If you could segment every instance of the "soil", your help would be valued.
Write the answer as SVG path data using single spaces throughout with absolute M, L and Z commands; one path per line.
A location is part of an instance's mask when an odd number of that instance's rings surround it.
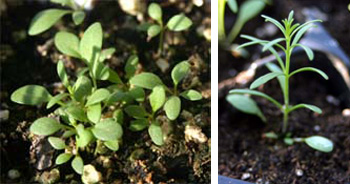
M 56 168 L 60 171 L 60 183 L 69 183 L 80 182 L 80 176 L 74 173 L 69 163 L 58 167 L 53 164 L 48 164 L 47 168 L 39 170 L 35 158 L 42 153 L 36 150 L 49 149 L 47 156 L 51 163 L 59 153 L 46 146 L 45 138 L 29 136 L 29 127 L 35 119 L 51 114 L 51 110 L 46 110 L 44 106 L 31 107 L 13 103 L 9 98 L 12 92 L 22 86 L 29 84 L 36 84 L 45 86 L 52 93 L 58 90 L 57 87 L 60 80 L 56 73 L 56 62 L 60 54 L 49 41 L 58 30 L 67 30 L 78 33 L 87 28 L 92 22 L 100 21 L 106 34 L 103 43 L 103 48 L 115 47 L 117 51 L 107 64 L 121 75 L 122 79 L 124 63 L 132 53 L 137 53 L 143 70 L 155 73 L 161 77 L 165 84 L 171 85 L 170 71 L 162 72 L 154 62 L 158 59 L 155 55 L 158 44 L 158 38 L 147 42 L 147 34 L 136 29 L 139 24 L 149 21 L 147 16 L 141 21 L 123 12 L 116 1 L 99 1 L 93 10 L 87 14 L 86 22 L 80 27 L 75 27 L 68 16 L 53 28 L 43 34 L 33 37 L 28 36 L 26 32 L 32 17 L 41 10 L 52 7 L 59 7 L 46 2 L 17 0 L 19 1 L 6 1 L 6 8 L 1 14 L 1 110 L 8 110 L 10 114 L 9 119 L 1 121 L 1 132 L 0 136 L 1 150 L 1 183 L 28 183 L 39 182 L 39 178 Z M 102 174 L 104 183 L 156 182 L 154 183 L 210 183 L 210 56 L 210 43 L 197 33 L 197 27 L 210 28 L 210 9 L 207 4 L 199 8 L 186 1 L 179 1 L 174 3 L 163 2 L 164 19 L 168 20 L 170 16 L 182 12 L 186 12 L 192 20 L 194 24 L 191 30 L 183 34 L 166 34 L 166 41 L 169 46 L 165 47 L 165 59 L 169 61 L 170 69 L 177 63 L 189 58 L 194 67 L 191 77 L 186 79 L 182 87 L 187 87 L 194 77 L 199 80 L 194 85 L 196 89 L 206 94 L 203 100 L 199 103 L 189 102 L 183 102 L 183 107 L 188 113 L 183 113 L 179 119 L 171 123 L 175 131 L 167 140 L 166 146 L 160 147 L 153 145 L 147 131 L 134 133 L 127 129 L 128 123 L 125 124 L 123 139 L 123 143 L 118 151 L 114 153 L 110 152 L 98 157 L 83 152 L 84 162 L 93 164 Z M 200 144 L 193 141 L 185 140 L 185 126 L 189 123 L 198 126 L 209 140 Z M 68 73 L 72 76 L 81 66 L 78 61 L 67 57 L 69 65 Z M 9 169 L 16 169 L 22 174 L 18 179 L 9 179 L 8 174 Z M 39 47 L 44 45 L 48 46 L 42 51 L 38 51 Z M 170 44 L 175 38 L 182 42 Z
M 304 109 L 291 112 L 288 131 L 292 133 L 292 137 L 306 137 L 314 135 L 322 135 L 334 141 L 334 150 L 330 153 L 323 153 L 312 149 L 305 144 L 299 143 L 288 146 L 281 140 L 273 140 L 262 137 L 264 133 L 272 131 L 280 133 L 282 122 L 282 114 L 274 105 L 263 99 L 254 97 L 267 119 L 267 123 L 263 123 L 259 118 L 239 112 L 226 102 L 223 94 L 219 101 L 219 174 L 233 178 L 240 179 L 255 183 L 338 183 L 350 183 L 350 118 L 342 115 L 342 111 L 348 105 L 336 97 L 337 93 L 331 81 L 326 81 L 317 75 L 310 73 L 304 73 L 293 76 L 290 86 L 291 104 L 304 103 L 314 104 L 322 109 L 323 113 L 319 115 Z M 348 3 L 341 1 L 305 1 L 279 1 L 271 7 L 266 8 L 263 13 L 278 19 L 283 18 L 293 8 L 297 15 L 302 7 L 316 6 L 326 13 L 330 20 L 338 21 L 338 26 L 332 21 L 326 21 L 324 24 L 326 28 L 339 42 L 345 51 L 349 50 L 350 39 L 349 34 L 350 29 L 342 26 L 343 22 L 348 22 L 349 12 L 344 8 Z M 219 50 L 219 82 L 235 76 L 249 65 L 249 61 L 262 57 L 259 48 L 255 47 L 249 49 L 253 57 L 248 60 L 234 57 L 226 51 Z M 283 99 L 278 82 L 273 80 L 258 89 L 263 92 L 270 95 L 279 101 Z M 263 22 L 257 18 L 246 25 L 241 33 L 256 35 L 256 29 L 262 26 Z M 331 75 L 333 71 L 323 64 L 329 62 L 323 54 L 316 53 L 315 63 L 310 64 L 324 70 Z M 310 66 L 306 57 L 293 60 L 292 66 L 297 67 Z M 267 71 L 263 69 L 258 71 L 257 76 Z M 243 43 L 242 39 L 237 39 L 236 43 Z M 227 89 L 222 89 L 222 93 L 227 94 Z M 234 88 L 242 88 L 236 84 Z

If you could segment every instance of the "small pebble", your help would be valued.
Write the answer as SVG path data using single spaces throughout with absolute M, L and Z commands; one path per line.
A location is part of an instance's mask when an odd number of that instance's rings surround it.
M 10 114 L 9 110 L 1 110 L 0 113 L 0 119 L 1 121 L 5 121 L 9 119 L 9 112 Z
M 300 177 L 301 176 L 303 176 L 303 170 L 299 169 L 296 169 L 295 174 Z
M 318 125 L 314 126 L 314 130 L 317 132 L 319 132 L 321 128 L 319 127 L 321 126 Z
M 12 169 L 8 171 L 8 177 L 13 180 L 19 178 L 21 175 L 19 171 L 15 169 Z
M 327 102 L 336 106 L 339 106 L 340 102 L 338 99 L 333 96 L 329 95 L 326 97 Z
M 350 117 L 350 108 L 346 108 L 348 109 L 344 109 L 342 112 L 342 115 L 345 117 Z
M 249 173 L 243 173 L 242 177 L 241 178 L 242 180 L 246 180 L 250 178 L 251 174 Z

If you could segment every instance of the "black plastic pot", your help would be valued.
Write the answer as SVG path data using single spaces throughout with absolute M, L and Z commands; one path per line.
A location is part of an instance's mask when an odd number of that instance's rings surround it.
M 218 178 L 218 184 L 253 184 L 251 183 L 240 180 L 234 179 L 227 177 L 219 175 Z

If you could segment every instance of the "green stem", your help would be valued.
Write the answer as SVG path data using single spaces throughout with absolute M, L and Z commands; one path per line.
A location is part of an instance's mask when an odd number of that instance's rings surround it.
M 159 41 L 158 52 L 158 53 L 160 57 L 163 53 L 163 48 L 164 42 L 163 44 L 164 38 L 164 33 L 165 29 L 161 23 L 161 29 Z
M 241 24 L 243 23 L 237 21 L 233 27 L 232 28 L 228 36 L 227 37 L 227 41 L 228 43 L 232 43 L 238 35 L 240 32 L 244 24 Z
M 284 99 L 284 103 L 283 112 L 284 116 L 283 119 L 283 123 L 282 132 L 285 133 L 286 133 L 288 125 L 288 121 L 289 103 L 289 80 L 290 74 L 289 76 L 290 64 L 290 60 L 291 52 L 290 41 L 291 41 L 289 36 L 287 36 L 286 39 L 286 65 L 284 73 L 285 77 L 285 84 Z
M 218 14 L 219 12 L 218 19 L 219 17 L 218 26 L 218 33 L 219 33 L 218 37 L 220 42 L 222 42 L 225 38 L 226 37 L 224 21 L 225 9 L 226 0 L 219 0 L 219 6 L 218 4 L 219 8 L 218 6 L 219 9 Z

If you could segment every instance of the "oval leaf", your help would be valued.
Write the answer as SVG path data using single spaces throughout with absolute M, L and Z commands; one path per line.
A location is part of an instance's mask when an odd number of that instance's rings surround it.
M 138 63 L 139 63 L 139 59 L 137 55 L 131 55 L 128 59 L 127 61 L 124 69 L 126 73 L 126 77 L 128 78 L 132 78 L 130 77 L 134 76 L 135 72 L 136 72 Z
M 180 96 L 181 96 L 188 100 L 194 101 L 201 100 L 202 98 L 202 97 L 201 93 L 195 90 L 189 89 L 191 90 L 187 90 L 181 93 Z
M 320 136 L 310 136 L 312 137 L 305 138 L 305 140 L 306 144 L 310 146 L 312 148 L 322 152 L 331 152 L 333 149 L 333 145 L 332 141 L 324 137 Z
M 237 109 L 245 113 L 255 115 L 259 117 L 260 117 L 265 123 L 266 119 L 260 109 L 257 105 L 254 100 L 253 100 L 249 97 L 242 95 L 228 95 L 226 98 L 227 101 Z
M 92 86 L 90 79 L 85 76 L 80 76 L 77 80 L 73 87 L 74 91 L 74 97 L 76 100 L 81 102 L 84 98 L 90 94 L 91 94 Z
M 98 60 L 99 54 L 101 50 L 102 44 L 103 34 L 101 24 L 97 22 L 97 23 L 92 24 L 84 33 L 84 34 L 81 40 L 79 50 L 82 57 L 89 63 L 93 63 L 93 62 Z
M 65 149 L 66 146 L 64 141 L 61 139 L 57 137 L 49 137 L 48 140 L 52 147 L 58 150 Z
M 171 120 L 175 120 L 179 115 L 181 110 L 181 101 L 179 97 L 175 96 L 171 96 L 167 101 L 164 106 L 164 109 L 168 118 Z
M 68 161 L 69 161 L 72 156 L 71 154 L 67 153 L 62 153 L 56 158 L 55 163 L 58 165 L 65 163 Z
M 149 124 L 147 119 L 137 119 L 139 120 L 135 120 L 131 121 L 129 129 L 132 131 L 141 131 L 145 129 Z
M 156 75 L 152 73 L 149 73 L 146 72 L 139 74 L 135 76 L 130 79 L 130 84 L 140 87 L 148 89 L 152 89 L 157 86 L 159 85 L 163 85 L 163 84 L 160 78 Z
M 157 125 L 154 123 L 152 123 L 148 129 L 148 132 L 152 140 L 155 144 L 160 146 L 164 144 L 163 138 L 163 134 L 161 126 Z
M 82 11 L 76 11 L 72 14 L 72 18 L 75 24 L 76 25 L 80 25 L 83 21 L 85 17 L 85 13 Z
M 150 102 L 152 109 L 153 112 L 155 112 L 162 107 L 165 102 L 166 98 L 166 95 L 165 90 L 163 86 L 155 86 L 157 87 L 153 88 L 152 92 L 149 97 Z
M 147 113 L 143 107 L 136 105 L 130 105 L 128 106 L 124 109 L 125 111 L 129 116 L 137 119 L 146 117 L 147 115 Z
M 110 140 L 112 141 L 108 141 L 104 142 L 104 145 L 108 148 L 113 151 L 118 151 L 119 147 L 119 143 L 118 140 Z
M 192 21 L 187 17 L 183 14 L 179 14 L 174 16 L 168 21 L 167 26 L 168 28 L 173 31 L 182 31 L 187 29 L 192 25 Z
M 89 97 L 85 106 L 87 106 L 95 104 L 100 102 L 108 98 L 110 94 L 108 90 L 103 88 L 97 90 Z
M 65 70 L 64 64 L 62 60 L 59 60 L 57 64 L 57 70 L 58 76 L 59 76 L 61 80 L 63 85 L 66 87 L 70 86 L 69 85 L 68 75 L 67 74 Z
M 38 135 L 44 135 L 44 136 L 53 134 L 54 133 L 61 129 L 62 127 L 57 121 L 51 118 L 44 117 L 44 118 L 37 119 L 37 120 L 33 122 L 33 123 L 30 127 L 30 131 L 35 134 Z
M 178 63 L 173 69 L 171 75 L 173 81 L 175 85 L 175 86 L 188 74 L 190 70 L 190 66 L 188 62 L 186 61 L 185 61 Z
M 144 88 L 137 87 L 135 87 L 131 89 L 130 90 L 128 93 L 131 97 L 132 96 L 133 99 L 138 102 L 143 102 L 145 98 L 145 93 L 143 89 Z
M 75 156 L 75 157 L 72 162 L 71 165 L 72 167 L 75 171 L 76 172 L 81 175 L 83 173 L 83 169 L 84 165 L 82 158 L 79 156 Z
M 100 103 L 96 103 L 98 104 L 91 105 L 87 107 L 87 117 L 90 121 L 94 123 L 98 123 L 100 121 L 102 108 L 101 109 L 101 105 Z
M 148 8 L 148 13 L 151 18 L 159 22 L 163 21 L 162 20 L 162 10 L 160 6 L 158 5 L 160 4 L 155 3 L 151 3 Z
M 65 112 L 71 117 L 76 120 L 83 122 L 87 121 L 87 119 L 86 115 L 84 111 L 81 107 L 77 106 L 69 106 L 69 107 L 65 109 Z
M 59 31 L 55 36 L 54 41 L 55 45 L 60 52 L 69 56 L 77 58 L 80 58 L 79 49 L 79 38 L 75 35 L 71 33 L 62 31 Z
M 18 89 L 14 92 L 12 93 L 11 98 L 12 101 L 20 104 L 31 105 L 40 105 L 41 103 L 48 102 L 51 98 L 52 97 L 48 91 L 43 87 L 38 85 L 28 85 Z
M 89 129 L 85 129 L 83 125 L 81 124 L 80 124 L 76 127 L 77 133 L 76 139 L 77 141 L 77 145 L 78 147 L 82 147 L 82 148 L 87 146 L 91 141 L 93 138 L 93 136 L 90 130 Z
M 116 140 L 122 137 L 123 131 L 121 125 L 112 119 L 106 119 L 97 124 L 91 129 L 93 134 L 95 135 L 95 137 L 101 140 L 106 141 L 112 140 Z
M 161 31 L 161 27 L 158 25 L 153 25 L 149 27 L 147 31 L 147 34 L 149 38 L 152 38 L 158 35 Z
M 31 22 L 28 34 L 32 36 L 35 35 L 39 34 L 47 30 L 51 27 L 60 19 L 65 15 L 69 13 L 71 13 L 71 11 L 64 10 L 58 9 L 50 9 L 42 11 L 35 15 Z

